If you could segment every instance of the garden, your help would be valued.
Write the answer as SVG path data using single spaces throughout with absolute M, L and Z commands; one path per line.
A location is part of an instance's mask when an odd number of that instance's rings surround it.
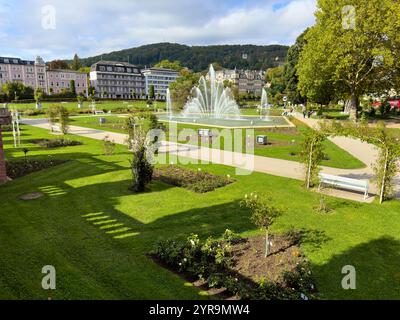
M 57 138 L 46 130 L 22 125 L 21 146 L 14 149 L 12 132 L 3 132 L 6 157 L 11 166 L 16 163 L 44 163 L 48 165 L 18 174 L 13 181 L 0 187 L 1 214 L 0 219 L 0 262 L 1 278 L 0 297 L 4 299 L 48 299 L 48 294 L 40 288 L 42 265 L 53 264 L 57 270 L 57 290 L 50 293 L 52 299 L 224 299 L 221 290 L 241 298 L 340 299 L 396 299 L 399 291 L 400 240 L 398 232 L 400 227 L 399 202 L 394 200 L 378 203 L 360 203 L 329 197 L 325 200 L 331 209 L 327 214 L 316 210 L 321 198 L 319 194 L 307 191 L 299 181 L 257 173 L 246 176 L 236 176 L 234 168 L 219 165 L 155 166 L 156 178 L 147 183 L 144 192 L 136 193 L 132 191 L 132 155 L 124 146 L 116 145 L 106 154 L 104 142 L 67 134 L 63 139 L 80 142 L 72 145 L 61 144 L 53 148 L 37 141 L 51 141 Z M 277 208 L 280 214 L 272 215 L 273 221 L 252 217 L 258 206 L 244 201 L 255 195 L 268 199 L 267 208 Z M 357 268 L 357 290 L 343 290 L 341 268 L 349 263 Z M 216 185 L 208 190 L 199 190 L 187 181 L 201 177 L 205 182 L 214 181 Z M 183 269 L 179 268 L 180 260 L 171 258 L 171 248 L 179 259 L 193 258 L 192 263 Z M 36 192 L 43 194 L 39 199 L 22 200 L 21 195 Z M 273 270 L 263 277 L 256 273 L 260 265 Z M 229 250 L 222 252 L 225 258 L 219 261 L 218 245 L 229 246 Z M 215 262 L 206 264 L 212 269 L 201 272 L 203 258 Z M 194 254 L 189 249 L 188 242 L 199 238 Z M 248 277 L 254 275 L 250 282 L 240 280 Z M 206 247 L 210 254 L 202 256 Z M 294 267 L 301 262 L 303 269 Z M 224 262 L 221 270 L 218 261 Z M 267 243 L 269 252 L 265 257 Z M 251 261 L 260 262 L 254 266 Z

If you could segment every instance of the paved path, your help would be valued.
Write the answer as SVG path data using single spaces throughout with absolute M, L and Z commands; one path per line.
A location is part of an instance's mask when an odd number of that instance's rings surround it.
M 174 143 L 163 141 L 160 150 L 160 155 L 168 153 L 177 157 L 175 161 L 182 163 L 188 162 L 187 158 L 195 160 L 200 160 L 204 162 L 211 162 L 236 167 L 238 174 L 245 174 L 245 170 L 260 172 L 283 177 L 301 180 L 304 178 L 304 170 L 302 164 L 297 162 L 265 157 L 220 150 L 183 144 Z M 101 140 L 106 136 L 111 140 L 119 144 L 126 144 L 127 136 L 123 134 L 94 129 L 75 126 L 70 126 L 70 133 L 81 136 L 94 139 Z M 322 167 L 322 172 L 330 174 L 351 177 L 359 179 L 369 179 L 373 178 L 371 166 L 366 168 L 353 170 L 332 168 L 328 167 Z M 361 142 L 353 141 L 354 139 L 335 139 L 335 142 L 348 151 L 356 156 L 359 155 L 363 161 L 367 162 L 374 159 L 375 153 L 372 153 L 369 157 L 364 156 L 362 150 L 365 146 Z M 25 119 L 21 122 L 37 127 L 47 129 L 50 127 L 46 119 Z M 362 196 L 353 193 L 336 191 L 331 195 L 358 201 L 362 201 Z M 376 194 L 376 188 L 372 184 L 371 192 Z M 372 197 L 367 201 L 373 201 Z M 372 149 L 367 152 L 373 152 Z

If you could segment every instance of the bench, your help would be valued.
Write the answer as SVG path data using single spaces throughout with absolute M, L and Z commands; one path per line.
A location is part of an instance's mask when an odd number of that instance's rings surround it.
M 369 181 L 363 180 L 354 179 L 326 174 L 320 173 L 319 176 L 320 181 L 320 185 L 319 187 L 320 189 L 322 185 L 328 185 L 349 190 L 363 192 L 364 194 L 364 199 L 367 199 L 369 194 Z
M 104 114 L 104 111 L 102 110 L 95 110 L 94 113 L 96 115 L 100 114 Z

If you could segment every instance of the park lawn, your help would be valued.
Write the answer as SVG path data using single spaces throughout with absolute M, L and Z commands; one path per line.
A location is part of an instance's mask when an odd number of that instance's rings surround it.
M 147 101 L 143 100 L 128 100 L 124 101 L 96 101 L 96 109 L 101 110 L 112 111 L 116 109 L 123 109 L 127 108 L 134 109 L 147 109 Z M 84 111 L 89 111 L 91 102 L 85 101 L 82 109 L 78 109 L 78 105 L 77 101 L 68 102 L 42 102 L 42 107 L 41 111 L 44 113 L 50 106 L 54 106 L 61 105 L 65 107 L 69 110 L 71 114 L 77 114 Z M 21 112 L 29 110 L 36 110 L 35 103 L 10 103 L 9 106 L 10 110 L 16 108 Z M 149 110 L 160 109 L 165 109 L 165 102 L 161 102 L 157 101 Z M 33 116 L 34 117 L 43 117 L 43 115 Z
M 255 145 L 254 155 L 300 162 L 301 145 L 303 141 L 302 131 L 306 130 L 307 126 L 303 123 L 295 119 L 291 119 L 292 123 L 296 125 L 296 128 L 259 128 L 255 129 L 254 135 L 267 135 L 269 140 L 273 144 L 265 146 Z M 322 161 L 322 165 L 335 168 L 350 169 L 355 169 L 364 168 L 365 164 L 332 142 L 328 140 L 324 143 L 326 158 Z M 123 129 L 125 118 L 116 116 L 110 116 L 106 118 L 106 123 L 101 125 L 99 122 L 99 117 L 80 117 L 72 119 L 71 125 L 73 125 L 121 133 L 126 133 Z M 196 135 L 198 128 L 212 128 L 202 125 L 178 124 L 178 134 L 186 129 L 192 131 L 185 134 L 181 136 Z M 246 150 L 246 131 L 244 128 L 242 131 L 242 148 L 240 152 L 246 153 L 251 151 Z M 213 147 L 206 141 L 202 141 L 201 145 L 207 147 Z M 225 139 L 221 139 L 219 148 L 224 148 Z M 169 123 L 165 123 L 167 130 L 167 139 L 169 139 Z M 179 140 L 180 143 L 186 143 L 186 140 Z M 193 141 L 190 143 L 198 145 L 198 142 Z M 225 150 L 233 150 L 231 147 Z
M 22 147 L 13 150 L 10 132 L 4 133 L 7 159 L 24 157 L 21 148 L 29 148 L 28 157 L 54 157 L 73 160 L 66 164 L 21 178 L 0 187 L 0 299 L 47 299 L 48 293 L 41 289 L 41 270 L 44 265 L 54 265 L 57 271 L 57 290 L 51 292 L 52 299 L 191 299 L 206 298 L 205 293 L 198 290 L 182 279 L 152 262 L 146 255 L 152 248 L 155 241 L 171 237 L 185 237 L 191 233 L 198 233 L 201 237 L 220 236 L 227 227 L 246 236 L 261 234 L 250 222 L 247 211 L 239 207 L 239 201 L 249 192 L 266 193 L 285 211 L 273 226 L 273 232 L 284 232 L 293 227 L 304 230 L 307 234 L 302 247 L 311 264 L 318 289 L 323 299 L 398 299 L 400 290 L 400 214 L 400 201 L 391 201 L 384 204 L 364 204 L 330 198 L 326 201 L 333 211 L 328 214 L 317 214 L 313 208 L 319 203 L 320 195 L 305 190 L 298 181 L 257 173 L 246 176 L 236 176 L 234 168 L 217 165 L 188 165 L 194 169 L 200 168 L 211 173 L 223 175 L 229 174 L 236 179 L 235 183 L 205 195 L 155 182 L 151 186 L 151 191 L 141 194 L 132 194 L 128 189 L 131 177 L 128 162 L 130 155 L 123 146 L 118 146 L 114 156 L 102 156 L 102 142 L 80 137 L 70 137 L 85 144 L 80 146 L 49 150 L 28 143 L 29 139 L 54 137 L 45 130 L 24 126 Z M 341 268 L 346 265 L 353 265 L 357 271 L 357 290 L 344 291 L 341 287 Z M 19 201 L 18 196 L 31 191 L 43 191 L 44 198 L 28 202 Z

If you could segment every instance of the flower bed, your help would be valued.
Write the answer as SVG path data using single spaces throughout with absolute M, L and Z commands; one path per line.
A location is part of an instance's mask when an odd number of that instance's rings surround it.
M 12 179 L 20 178 L 29 174 L 35 172 L 50 168 L 67 162 L 68 160 L 43 159 L 34 160 L 26 159 L 28 160 L 17 160 L 7 161 L 6 164 L 7 175 Z
M 263 257 L 263 238 L 259 237 L 251 239 L 240 239 L 232 232 L 227 229 L 221 241 L 217 241 L 210 237 L 202 242 L 197 235 L 191 235 L 186 241 L 170 240 L 161 241 L 156 244 L 153 256 L 156 260 L 164 264 L 177 273 L 182 273 L 188 277 L 197 277 L 201 280 L 210 288 L 222 288 L 228 293 L 241 299 L 260 300 L 268 299 L 295 300 L 316 298 L 315 288 L 308 263 L 302 254 L 299 247 L 286 235 L 273 237 L 276 244 L 269 258 Z
M 230 184 L 235 181 L 229 177 L 215 175 L 201 171 L 196 171 L 183 168 L 176 166 L 171 165 L 155 169 L 153 175 L 153 179 L 175 186 L 185 188 L 198 193 L 204 193 L 212 191 L 218 188 L 223 187 Z
M 42 147 L 49 148 L 57 148 L 62 147 L 75 146 L 82 145 L 82 142 L 77 141 L 68 139 L 35 139 L 37 140 L 32 140 L 29 142 L 36 144 L 37 144 Z

